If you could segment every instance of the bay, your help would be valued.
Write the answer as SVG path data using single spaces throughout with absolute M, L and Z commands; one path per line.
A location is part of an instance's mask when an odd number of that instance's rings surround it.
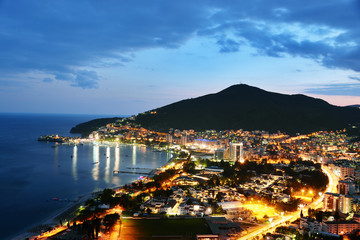
M 14 114 L 0 113 L 0 211 L 2 215 L 0 227 L 0 239 L 10 239 L 47 219 L 66 206 L 68 200 L 75 200 L 80 196 L 106 188 L 110 188 L 126 184 L 138 179 L 142 172 L 145 173 L 166 163 L 172 155 L 162 152 L 154 152 L 150 149 L 139 145 L 124 145 L 112 146 L 87 144 L 76 146 L 65 146 L 53 147 L 54 143 L 38 142 L 37 138 L 41 135 L 57 134 L 63 136 L 74 136 L 68 132 L 76 124 L 96 118 L 114 116 L 50 114 Z M 125 173 L 113 174 L 114 170 L 139 172 L 139 174 L 129 174 Z M 62 200 L 52 200 L 56 198 Z

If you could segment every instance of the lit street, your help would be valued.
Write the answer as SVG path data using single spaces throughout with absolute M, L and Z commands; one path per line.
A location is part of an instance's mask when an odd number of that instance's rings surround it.
M 251 232 L 248 234 L 239 238 L 239 240 L 242 240 L 251 239 L 257 236 L 261 237 L 268 232 L 273 232 L 278 227 L 286 223 L 286 222 L 290 222 L 294 221 L 298 218 L 300 217 L 300 210 L 295 212 L 293 212 L 285 215 L 279 219 L 275 220 L 270 224 L 256 228 L 253 232 Z M 336 192 L 337 182 L 338 184 L 338 179 L 336 175 L 326 166 L 322 164 L 322 169 L 329 179 L 329 183 L 327 188 L 325 192 Z M 302 209 L 304 214 L 305 213 L 306 213 L 309 207 L 310 208 L 315 209 L 321 207 L 324 196 L 324 194 L 321 194 L 321 195 L 318 199 Z

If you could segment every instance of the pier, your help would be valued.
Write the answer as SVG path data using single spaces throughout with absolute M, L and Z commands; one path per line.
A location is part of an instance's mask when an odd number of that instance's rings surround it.
M 114 169 L 113 174 L 125 173 L 134 174 L 148 175 L 151 173 L 147 172 L 149 173 L 140 172 L 126 171 L 117 171 L 115 170 Z

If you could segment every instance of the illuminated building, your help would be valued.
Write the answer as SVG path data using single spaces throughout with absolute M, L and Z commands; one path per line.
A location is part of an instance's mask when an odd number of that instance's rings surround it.
M 324 205 L 324 211 L 337 211 L 338 209 L 338 204 L 340 195 L 335 193 L 331 193 L 327 192 L 328 193 L 325 193 L 323 201 Z
M 218 240 L 220 239 L 219 235 L 197 235 L 196 238 L 197 236 L 197 240 Z
M 345 179 L 347 177 L 354 177 L 355 175 L 355 169 L 352 167 L 341 166 L 340 169 L 340 177 L 341 179 Z
M 234 162 L 240 161 L 241 163 L 244 162 L 243 155 L 243 144 L 242 142 L 240 143 L 230 143 L 230 160 Z
M 337 187 L 338 189 L 338 193 L 341 194 L 345 195 L 348 194 L 353 194 L 355 191 L 355 186 L 353 181 L 346 181 L 343 180 L 339 181 L 339 183 Z
M 186 134 L 182 134 L 181 137 L 181 143 L 180 141 L 181 145 L 185 145 L 184 146 L 187 144 L 188 140 L 188 136 Z
M 211 167 L 207 167 L 204 169 L 204 173 L 207 174 L 220 174 L 224 172 L 224 169 L 221 168 L 217 166 L 209 166 Z
M 353 197 L 349 195 L 347 195 L 332 193 L 327 192 L 324 196 L 323 202 L 324 206 L 324 211 L 333 211 L 333 212 L 338 210 L 342 213 L 348 213 L 353 211 Z
M 218 160 L 223 160 L 224 158 L 224 154 L 225 150 L 223 149 L 218 149 L 216 150 L 215 151 L 214 158 Z
M 173 142 L 173 138 L 171 134 L 167 134 L 166 137 L 166 142 L 171 143 Z
M 330 233 L 340 235 L 348 234 L 354 231 L 355 230 L 360 228 L 360 223 L 359 223 L 355 221 L 334 221 L 330 222 L 326 222 L 325 225 L 326 223 L 327 232 Z
M 355 178 L 356 180 L 360 180 L 360 170 L 356 170 L 358 171 L 355 171 Z
M 348 195 L 340 195 L 339 202 L 339 211 L 346 214 L 352 212 L 353 208 L 353 197 Z

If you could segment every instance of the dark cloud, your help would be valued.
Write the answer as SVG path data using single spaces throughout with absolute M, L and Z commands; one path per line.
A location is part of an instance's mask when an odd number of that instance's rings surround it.
M 240 44 L 239 42 L 235 41 L 232 39 L 222 37 L 222 38 L 217 41 L 217 43 L 220 47 L 220 52 L 224 53 L 237 52 L 239 50 Z
M 269 1 L 265 0 L 243 1 L 197 0 L 171 1 L 164 0 L 146 1 L 135 0 L 129 1 L 91 1 L 85 0 L 69 1 L 26 0 L 20 1 L 5 0 L 0 2 L 0 73 L 4 75 L 37 71 L 53 75 L 53 79 L 67 81 L 72 86 L 84 88 L 96 88 L 100 79 L 96 72 L 98 67 L 121 66 L 132 60 L 136 52 L 148 48 L 178 48 L 188 40 L 198 35 L 212 38 L 219 47 L 219 51 L 225 53 L 240 51 L 242 46 L 246 45 L 255 48 L 258 54 L 274 57 L 281 57 L 289 55 L 312 59 L 329 68 L 339 68 L 360 71 L 360 27 L 360 9 L 358 1 L 340 0 L 307 0 L 299 1 L 279 0 Z

